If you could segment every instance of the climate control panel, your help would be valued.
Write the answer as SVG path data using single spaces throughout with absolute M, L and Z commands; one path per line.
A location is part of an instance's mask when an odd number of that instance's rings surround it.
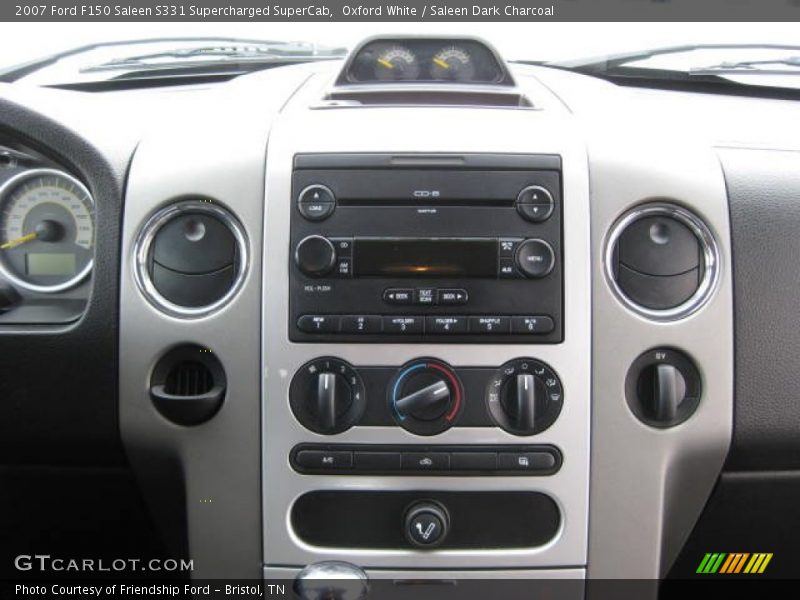
M 353 427 L 400 427 L 417 436 L 436 436 L 453 427 L 498 427 L 514 435 L 522 437 L 533 436 L 547 430 L 558 418 L 564 402 L 564 388 L 556 372 L 543 361 L 525 357 L 512 360 L 497 368 L 477 367 L 454 367 L 438 359 L 425 357 L 412 360 L 399 367 L 354 366 L 336 357 L 321 357 L 308 362 L 295 374 L 289 389 L 290 407 L 296 419 L 308 430 L 322 435 L 335 435 Z

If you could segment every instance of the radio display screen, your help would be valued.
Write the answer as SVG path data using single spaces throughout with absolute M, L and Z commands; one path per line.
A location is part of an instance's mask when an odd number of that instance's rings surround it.
M 417 239 L 413 238 L 395 239 L 379 239 L 357 238 L 354 243 L 354 275 L 358 277 L 417 278 L 496 278 L 498 266 L 498 249 L 496 240 L 475 238 L 469 239 Z

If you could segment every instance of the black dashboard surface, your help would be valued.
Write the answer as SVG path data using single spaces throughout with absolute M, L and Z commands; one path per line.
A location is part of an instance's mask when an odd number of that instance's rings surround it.
M 732 233 L 735 305 L 735 418 L 733 443 L 727 466 L 728 470 L 775 470 L 800 468 L 800 438 L 797 433 L 800 422 L 800 404 L 797 400 L 798 357 L 800 353 L 800 275 L 797 268 L 800 244 L 800 152 L 739 149 L 723 149 L 719 151 L 728 187 Z
M 81 176 L 97 200 L 96 249 L 99 257 L 93 273 L 91 300 L 82 319 L 66 327 L 35 327 L 6 331 L 0 336 L 0 398 L 0 455 L 4 464 L 120 464 L 124 461 L 118 432 L 117 403 L 119 248 L 123 182 L 125 165 L 112 166 L 100 152 L 75 133 L 56 122 L 17 104 L 0 98 L 0 130 L 6 136 L 40 150 Z

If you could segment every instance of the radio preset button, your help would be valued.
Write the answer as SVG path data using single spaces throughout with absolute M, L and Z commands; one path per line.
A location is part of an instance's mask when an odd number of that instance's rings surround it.
M 303 217 L 312 221 L 320 221 L 326 219 L 334 212 L 336 205 L 334 193 L 324 185 L 315 184 L 307 187 L 299 193 L 298 202 L 298 209 Z
M 299 330 L 308 333 L 335 333 L 339 331 L 340 319 L 338 316 L 328 315 L 304 315 L 298 318 L 297 326 Z
M 341 317 L 341 332 L 355 334 L 368 334 L 381 333 L 382 325 L 381 317 L 373 315 L 356 315 L 354 316 L 345 316 Z
M 423 317 L 411 316 L 383 316 L 383 328 L 385 333 L 396 334 L 422 334 L 424 331 L 424 321 Z
M 552 271 L 555 263 L 555 255 L 551 246 L 543 240 L 539 239 L 527 239 L 519 245 L 515 254 L 515 262 L 518 269 L 528 278 L 541 278 L 546 276 Z
M 510 318 L 506 316 L 472 316 L 469 321 L 469 329 L 471 333 L 490 334 L 508 334 L 510 327 Z
M 548 316 L 515 316 L 511 318 L 511 333 L 518 334 L 546 334 L 552 332 L 555 327 L 553 319 Z
M 409 305 L 413 303 L 414 293 L 413 289 L 389 288 L 384 290 L 383 297 L 384 302 L 391 304 L 402 305 Z
M 427 317 L 426 328 L 426 332 L 430 334 L 451 334 L 466 333 L 468 329 L 468 324 L 467 317 L 459 316 L 433 316 Z
M 434 288 L 417 288 L 414 293 L 414 304 L 421 305 L 432 305 L 436 304 L 437 294 L 437 290 Z
M 469 298 L 467 290 L 463 289 L 439 289 L 437 295 L 438 305 L 463 305 L 467 303 Z

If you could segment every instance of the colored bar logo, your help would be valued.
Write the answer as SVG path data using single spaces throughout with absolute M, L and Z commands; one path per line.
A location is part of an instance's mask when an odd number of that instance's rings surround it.
M 706 553 L 696 571 L 699 574 L 762 574 L 773 557 L 773 553 Z

